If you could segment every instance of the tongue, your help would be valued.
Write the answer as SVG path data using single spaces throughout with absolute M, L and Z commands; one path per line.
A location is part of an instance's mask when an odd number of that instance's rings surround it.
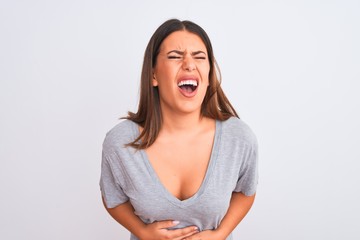
M 193 90 L 192 86 L 187 85 L 183 85 L 182 87 L 181 85 L 181 89 L 185 91 L 190 93 L 194 91 Z

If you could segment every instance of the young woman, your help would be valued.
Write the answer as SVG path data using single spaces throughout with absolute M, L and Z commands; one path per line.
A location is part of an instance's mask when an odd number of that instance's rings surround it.
M 231 232 L 245 216 L 251 207 L 255 197 L 257 181 L 257 141 L 251 129 L 241 120 L 221 89 L 219 75 L 210 40 L 204 30 L 193 22 L 173 19 L 165 22 L 156 30 L 149 42 L 145 52 L 142 72 L 139 107 L 136 113 L 131 113 L 120 123 L 107 133 L 103 146 L 103 154 L 100 186 L 105 207 L 112 217 L 131 232 L 131 240 L 160 240 L 164 239 L 181 240 L 232 240 Z

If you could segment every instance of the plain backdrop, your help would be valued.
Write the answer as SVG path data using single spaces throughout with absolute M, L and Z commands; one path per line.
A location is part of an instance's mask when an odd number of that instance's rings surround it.
M 136 111 L 141 67 L 144 50 L 151 35 L 162 22 L 170 18 L 189 19 L 201 25 L 210 36 L 223 78 L 222 86 L 243 120 L 249 124 L 258 137 L 260 148 L 260 179 L 256 201 L 251 211 L 234 232 L 234 240 L 289 239 L 293 240 L 316 239 L 336 240 L 343 239 L 360 239 L 360 195 L 359 191 L 360 131 L 360 2 L 343 0 L 267 1 L 201 1 L 189 0 L 177 1 L 155 0 L 150 1 L 70 0 L 55 1 L 37 0 L 28 1 L 12 0 L 0 0 L 0 192 L 0 240 L 56 240 L 71 239 L 94 240 L 105 239 L 110 240 L 129 239 L 129 233 L 108 215 L 102 205 L 98 183 L 100 174 L 101 144 L 107 131 L 119 122 L 118 118 L 125 115 L 128 110 Z

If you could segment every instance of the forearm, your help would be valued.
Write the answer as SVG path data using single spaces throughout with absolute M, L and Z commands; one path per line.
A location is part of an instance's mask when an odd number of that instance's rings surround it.
M 140 239 L 145 240 L 164 240 L 162 239 L 171 240 L 176 240 L 185 239 L 185 238 L 198 233 L 198 228 L 194 226 L 190 226 L 173 230 L 169 230 L 169 228 L 172 228 L 178 224 L 179 222 L 171 220 L 167 220 L 156 222 L 149 224 L 143 223 L 141 219 L 134 214 L 134 209 L 130 202 L 126 202 L 114 208 L 109 208 L 105 207 L 111 216 L 118 222 L 136 236 Z
M 129 201 L 127 202 L 122 204 L 114 208 L 107 208 L 105 204 L 104 205 L 109 214 L 119 223 L 132 233 L 138 237 L 141 235 L 141 230 L 145 228 L 145 225 L 139 217 L 135 215 L 134 210 L 130 202 Z
M 255 194 L 252 196 L 245 196 L 244 194 L 240 193 L 233 193 L 231 199 L 229 208 L 227 212 L 216 231 L 225 239 L 235 228 L 242 220 L 246 215 L 250 209 L 253 203 L 255 198 Z

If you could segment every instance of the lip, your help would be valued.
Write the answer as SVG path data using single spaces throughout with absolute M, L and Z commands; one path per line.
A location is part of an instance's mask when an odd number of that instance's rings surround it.
M 197 77 L 193 75 L 184 75 L 177 79 L 177 84 L 179 84 L 179 82 L 186 80 L 195 80 L 199 85 L 199 82 L 198 77 Z
M 190 80 L 194 80 L 196 81 L 198 86 L 197 87 L 193 92 L 188 92 L 184 90 L 179 87 L 178 88 L 181 94 L 185 97 L 190 98 L 195 96 L 197 92 L 199 85 L 199 81 L 198 77 L 197 77 L 193 75 L 184 75 L 177 79 L 177 83 L 178 85 L 181 81 Z

